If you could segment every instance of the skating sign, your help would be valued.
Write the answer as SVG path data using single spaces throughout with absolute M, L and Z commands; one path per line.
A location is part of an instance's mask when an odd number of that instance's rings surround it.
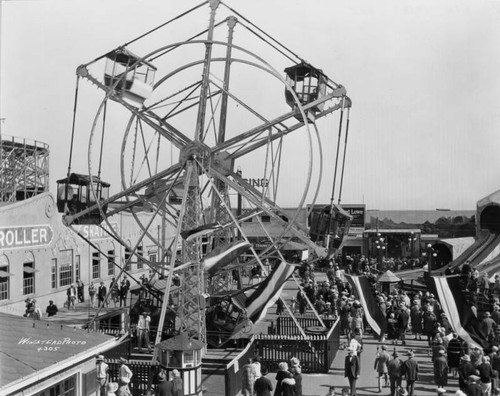
M 32 226 L 4 227 L 0 227 L 0 250 L 9 249 L 30 247 L 43 246 L 49 245 L 53 237 L 53 231 L 50 225 L 34 225 Z

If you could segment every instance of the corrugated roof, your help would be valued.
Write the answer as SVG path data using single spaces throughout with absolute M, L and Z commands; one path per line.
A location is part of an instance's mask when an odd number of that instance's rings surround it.
M 43 320 L 35 321 L 31 319 L 0 313 L 0 390 L 11 383 L 30 376 L 42 370 L 49 368 L 90 349 L 95 348 L 114 339 L 113 337 L 93 332 L 88 333 L 84 330 L 74 329 L 70 327 L 57 325 Z

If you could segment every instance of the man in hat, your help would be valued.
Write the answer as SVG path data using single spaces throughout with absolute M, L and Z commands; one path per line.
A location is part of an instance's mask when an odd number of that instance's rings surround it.
M 408 358 L 403 364 L 402 371 L 406 379 L 406 388 L 410 396 L 414 396 L 414 385 L 418 378 L 418 372 L 419 368 L 418 363 L 414 358 L 414 353 L 410 350 L 407 354 Z
M 344 376 L 348 378 L 349 383 L 350 387 L 350 396 L 356 396 L 356 382 L 359 377 L 360 373 L 360 363 L 358 358 L 354 349 L 349 347 L 347 350 L 348 354 L 345 359 L 344 372 Z
M 96 378 L 97 382 L 96 391 L 96 396 L 104 396 L 106 393 L 106 385 L 108 381 L 108 375 L 109 367 L 104 361 L 104 356 L 99 354 L 96 358 Z
M 388 371 L 391 391 L 390 396 L 396 396 L 396 390 L 401 387 L 402 379 L 402 362 L 399 358 L 398 353 L 395 348 L 392 355 L 393 357 L 388 363 Z
M 138 334 L 138 344 L 139 352 L 142 352 L 142 347 L 145 345 L 150 353 L 151 351 L 149 336 L 150 328 L 150 323 L 151 319 L 147 312 L 144 311 L 140 316 L 138 322 L 137 326 Z
M 98 306 L 100 307 L 104 307 L 106 304 L 107 289 L 103 282 L 101 280 L 97 295 L 98 297 Z
M 49 317 L 54 316 L 56 315 L 58 311 L 58 307 L 54 304 L 53 300 L 49 300 L 49 304 L 46 308 L 46 312 L 48 316 Z
M 162 370 L 158 375 L 158 395 L 161 396 L 172 396 L 173 394 L 173 384 L 171 381 L 167 381 L 167 377 L 165 373 Z
M 469 377 L 474 373 L 475 369 L 471 362 L 470 356 L 466 354 L 461 357 L 461 359 L 458 371 L 458 382 L 460 390 L 461 390 L 467 393 L 468 383 Z
M 491 366 L 489 356 L 483 356 L 481 360 L 481 364 L 476 367 L 477 373 L 479 374 L 481 386 L 485 396 L 490 396 L 492 388 L 492 382 L 491 380 L 494 376 L 493 370 Z
M 484 394 L 480 384 L 480 377 L 476 375 L 470 375 L 468 381 L 467 395 L 470 396 L 483 396 Z
M 268 370 L 266 366 L 263 366 L 261 370 L 263 375 L 255 380 L 254 389 L 255 395 L 258 396 L 270 395 L 273 390 L 273 386 L 271 380 L 265 376 L 268 374 Z
M 387 350 L 386 344 L 381 346 L 381 351 L 377 353 L 374 365 L 374 369 L 377 371 L 378 377 L 378 391 L 381 392 L 382 385 L 381 382 L 384 376 L 384 387 L 389 387 L 388 374 L 388 370 L 387 365 L 391 358 Z
M 495 336 L 496 328 L 497 326 L 495 322 L 491 317 L 491 316 L 490 312 L 485 312 L 482 320 L 480 323 L 480 329 L 481 333 L 485 339 L 489 340 L 494 338 Z
M 133 374 L 133 373 L 127 365 L 126 366 L 127 361 L 124 357 L 120 357 L 119 362 L 120 360 L 119 377 L 122 378 L 128 378 L 129 381 L 132 378 Z
M 75 303 L 77 296 L 77 289 L 76 289 L 74 284 L 71 284 L 67 290 L 67 302 L 68 310 L 72 308 L 75 309 Z

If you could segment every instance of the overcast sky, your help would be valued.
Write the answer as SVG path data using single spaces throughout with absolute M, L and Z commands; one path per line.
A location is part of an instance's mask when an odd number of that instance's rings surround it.
M 354 204 L 365 203 L 368 209 L 474 209 L 477 201 L 500 188 L 500 0 L 444 0 L 436 1 L 366 0 L 348 1 L 326 0 L 297 1 L 260 0 L 246 1 L 226 0 L 227 4 L 305 59 L 324 71 L 332 80 L 345 86 L 353 103 L 342 202 Z M 68 162 L 76 66 L 85 63 L 194 6 L 201 1 L 143 0 L 30 0 L 2 1 L 1 18 L 1 53 L 0 118 L 4 118 L 2 134 L 40 140 L 50 145 L 51 188 L 54 181 L 65 176 Z M 199 17 L 199 31 L 207 27 L 208 10 Z M 322 190 L 320 201 L 329 202 L 330 187 Z M 337 126 L 332 124 L 330 130 L 321 133 L 337 134 Z

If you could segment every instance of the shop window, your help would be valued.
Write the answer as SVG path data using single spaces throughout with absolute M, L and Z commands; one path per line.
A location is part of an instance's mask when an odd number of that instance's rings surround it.
M 98 252 L 93 252 L 92 255 L 92 279 L 98 279 L 100 276 L 100 253 Z
M 63 287 L 71 285 L 73 282 L 73 250 L 65 250 L 59 252 L 59 257 L 57 261 L 59 262 L 59 287 Z
M 8 258 L 4 255 L 0 255 L 0 301 L 7 300 L 9 299 L 10 279 L 11 274 L 9 272 L 9 263 Z
M 268 215 L 261 215 L 261 218 L 262 222 L 267 223 L 269 223 L 271 221 L 271 217 Z
M 127 246 L 125 249 L 124 259 L 125 261 L 125 266 L 124 270 L 127 271 L 131 271 L 131 252 L 129 248 Z
M 137 257 L 138 255 L 137 263 L 137 269 L 143 269 L 144 265 L 143 260 L 143 246 L 142 244 L 137 247 Z
M 76 375 L 74 375 L 38 393 L 34 394 L 34 396 L 74 396 L 78 395 L 77 390 L 77 384 Z
M 115 251 L 113 250 L 108 250 L 107 254 L 108 270 L 108 275 L 114 275 L 115 269 L 114 260 L 115 262 Z
M 57 288 L 57 258 L 56 260 L 55 258 L 51 260 L 51 288 L 53 289 Z
M 23 295 L 35 294 L 35 273 L 36 273 L 33 254 L 30 251 L 26 256 L 24 260 L 23 267 Z

